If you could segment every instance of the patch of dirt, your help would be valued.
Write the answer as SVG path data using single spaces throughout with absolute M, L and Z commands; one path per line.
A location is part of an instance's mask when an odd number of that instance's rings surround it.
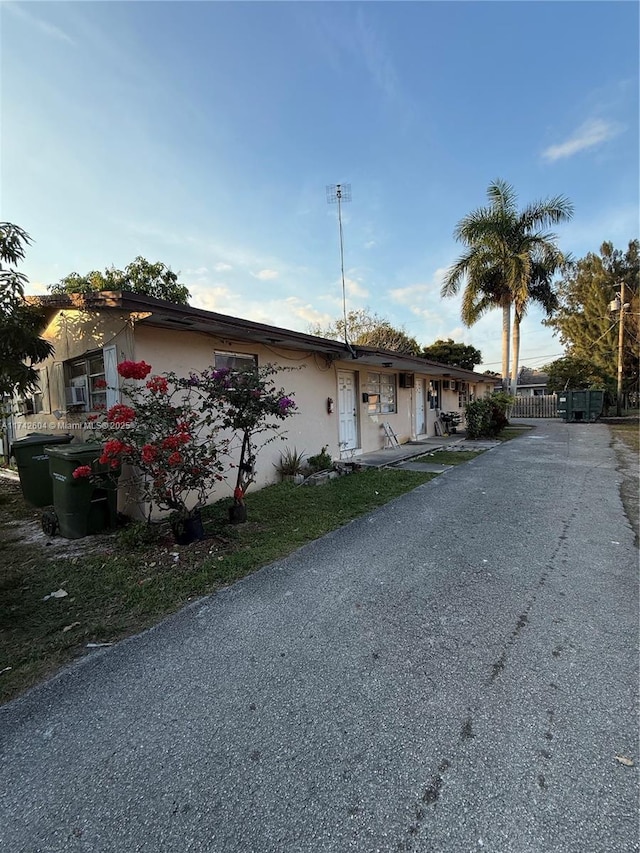
M 10 542 L 15 545 L 40 547 L 48 551 L 47 556 L 57 559 L 87 556 L 96 553 L 110 552 L 115 546 L 114 533 L 87 536 L 81 539 L 72 540 L 57 536 L 51 537 L 43 532 L 40 519 L 35 520 L 11 521 L 5 523 L 2 530 L 2 537 L 6 542 Z

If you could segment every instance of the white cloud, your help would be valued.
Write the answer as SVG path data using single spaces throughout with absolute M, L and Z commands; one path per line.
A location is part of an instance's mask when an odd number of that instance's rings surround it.
M 318 324 L 324 327 L 330 325 L 334 318 L 329 314 L 321 312 L 316 309 L 309 303 L 303 303 L 298 297 L 288 297 L 284 301 L 294 316 L 303 320 L 309 324 Z
M 376 246 L 376 241 L 374 240 L 370 240 L 364 243 L 364 248 L 366 249 L 370 249 Z
M 416 314 L 415 308 L 421 309 L 424 303 L 428 301 L 430 307 L 433 305 L 434 299 L 440 300 L 440 289 L 448 268 L 442 267 L 436 269 L 432 275 L 430 282 L 419 283 L 405 287 L 392 289 L 389 293 L 392 300 L 400 304 L 410 306 L 411 310 Z
M 275 270 L 269 269 L 264 269 L 256 273 L 251 273 L 252 276 L 261 280 L 272 280 L 278 277 L 279 273 Z
M 24 2 L 12 2 L 3 4 L 3 8 L 15 16 L 35 27 L 46 35 L 69 44 L 75 44 L 74 40 L 65 32 L 58 27 L 38 17 L 32 13 L 26 11 Z
M 200 277 L 204 276 L 208 273 L 208 269 L 205 267 L 199 267 L 195 269 L 187 269 L 183 272 L 185 276 L 200 276 Z
M 369 296 L 369 291 L 362 287 L 359 282 L 349 277 L 345 277 L 345 289 L 348 296 L 365 298 Z
M 46 284 L 39 282 L 30 281 L 25 288 L 26 292 L 30 295 L 43 295 L 48 294 L 48 288 Z
M 228 271 L 233 269 L 232 265 L 224 262 L 219 262 L 214 265 L 214 270 L 217 272 L 221 272 Z
M 398 75 L 385 46 L 371 25 L 366 21 L 361 9 L 359 9 L 357 19 L 356 38 L 366 69 L 377 86 L 387 98 L 394 99 L 399 96 L 399 88 Z
M 234 308 L 240 309 L 240 305 L 234 305 L 235 300 L 234 295 L 230 289 L 224 285 L 213 286 L 202 284 L 191 287 L 191 302 L 194 307 L 225 314 L 230 313 L 234 313 Z M 237 300 L 241 303 L 242 300 Z
M 563 142 L 549 147 L 542 152 L 543 158 L 552 162 L 572 156 L 581 151 L 595 147 L 617 136 L 623 131 L 624 127 L 618 123 L 606 121 L 602 119 L 591 119 L 582 124 L 570 137 Z

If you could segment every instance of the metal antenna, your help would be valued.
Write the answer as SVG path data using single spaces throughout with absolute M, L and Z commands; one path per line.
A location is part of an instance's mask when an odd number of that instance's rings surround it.
M 351 184 L 326 185 L 327 203 L 332 204 L 337 203 L 338 211 L 341 269 L 343 308 L 344 330 L 344 336 L 345 342 L 353 354 L 351 347 L 348 340 L 347 327 L 346 293 L 344 267 L 343 226 L 342 228 L 341 206 L 342 202 L 351 202 Z

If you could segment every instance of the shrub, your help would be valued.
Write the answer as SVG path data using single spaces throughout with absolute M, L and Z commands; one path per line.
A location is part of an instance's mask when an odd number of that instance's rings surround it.
M 482 438 L 491 438 L 497 436 L 509 423 L 506 413 L 508 407 L 514 399 L 503 392 L 498 392 L 490 397 L 470 402 L 465 408 L 467 431 L 467 437 L 471 439 Z
M 332 457 L 327 452 L 328 446 L 323 446 L 318 454 L 308 457 L 308 467 L 311 473 L 315 473 L 331 469 L 333 465 Z
M 288 476 L 295 475 L 302 472 L 303 467 L 304 451 L 299 453 L 296 448 L 287 447 L 281 454 L 279 463 L 275 466 L 278 472 L 282 476 Z

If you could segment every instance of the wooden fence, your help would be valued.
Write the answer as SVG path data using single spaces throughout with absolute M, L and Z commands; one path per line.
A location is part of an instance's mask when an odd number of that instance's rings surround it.
M 552 418 L 557 417 L 557 395 L 553 394 L 552 395 L 536 396 L 519 396 L 515 398 L 515 402 L 508 410 L 507 414 L 509 418 Z

